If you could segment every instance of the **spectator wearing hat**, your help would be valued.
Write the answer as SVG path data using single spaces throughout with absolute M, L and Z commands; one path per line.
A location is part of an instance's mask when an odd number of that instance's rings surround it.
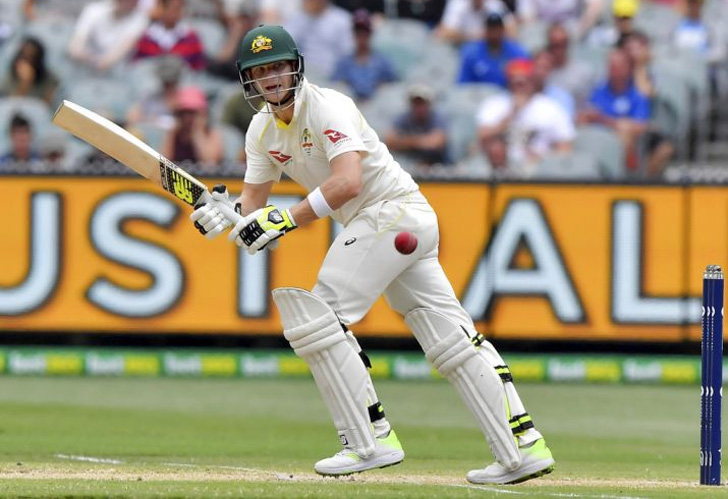
M 574 124 L 564 109 L 554 100 L 538 92 L 534 75 L 534 63 L 525 59 L 510 61 L 507 67 L 508 92 L 487 98 L 481 105 L 476 116 L 479 140 L 485 153 L 493 167 L 501 169 L 507 168 L 508 173 L 518 176 L 527 176 L 533 167 L 546 155 L 553 152 L 567 152 L 571 150 L 575 134 Z
M 41 158 L 33 146 L 33 134 L 31 124 L 27 118 L 21 114 L 14 114 L 11 118 L 9 127 L 10 145 L 10 150 L 0 157 L 0 170 L 7 170 L 19 163 L 26 165 L 33 163 L 35 167 Z
M 174 107 L 176 102 L 179 83 L 185 68 L 185 62 L 174 56 L 163 56 L 156 60 L 155 71 L 159 87 L 133 104 L 127 114 L 127 125 L 132 126 L 145 123 L 163 130 L 170 130 L 175 125 Z
M 640 92 L 634 83 L 632 62 L 628 54 L 623 49 L 615 49 L 610 53 L 608 61 L 608 78 L 594 89 L 589 103 L 589 107 L 581 112 L 578 118 L 579 123 L 599 124 L 612 129 L 618 134 L 627 155 L 627 168 L 632 169 L 636 168 L 636 148 L 637 142 L 647 130 L 651 114 L 651 104 L 649 98 Z
M 124 60 L 130 55 L 149 22 L 148 18 L 144 12 L 138 8 L 138 0 L 114 0 L 112 1 L 99 1 L 88 4 L 81 13 L 75 27 L 69 46 L 69 53 L 72 59 L 99 71 L 106 71 Z
M 176 120 L 174 128 L 167 133 L 162 148 L 162 154 L 176 162 L 186 162 L 199 163 L 204 168 L 209 169 L 220 164 L 223 158 L 224 150 L 221 130 L 211 127 L 208 116 L 208 103 L 205 94 L 198 87 L 185 87 L 178 90 L 174 107 Z
M 494 13 L 503 16 L 507 36 L 514 37 L 518 34 L 515 19 L 504 2 L 500 0 L 448 0 L 442 18 L 435 31 L 435 35 L 443 40 L 457 44 L 469 41 L 482 39 L 484 35 L 484 19 L 490 14 Z
M 409 109 L 395 120 L 392 128 L 385 136 L 385 142 L 389 149 L 397 154 L 398 158 L 402 158 L 405 164 L 409 163 L 418 168 L 447 163 L 447 124 L 445 118 L 433 108 L 434 91 L 428 86 L 424 84 L 415 84 L 410 87 L 408 92 L 409 102 Z
M 364 100 L 369 98 L 374 94 L 378 87 L 385 83 L 396 81 L 397 77 L 389 60 L 382 54 L 371 49 L 372 25 L 370 15 L 366 10 L 359 10 L 354 13 L 353 20 L 353 28 L 355 44 L 355 49 L 353 53 L 344 57 L 338 61 L 336 68 L 331 77 L 331 81 L 342 81 L 350 87 L 358 100 Z
M 485 23 L 486 29 L 484 39 L 467 43 L 462 46 L 460 54 L 461 59 L 460 72 L 457 83 L 488 83 L 506 87 L 507 83 L 504 68 L 511 60 L 529 58 L 528 52 L 516 42 L 506 37 L 503 17 L 498 14 L 492 13 L 487 16 Z

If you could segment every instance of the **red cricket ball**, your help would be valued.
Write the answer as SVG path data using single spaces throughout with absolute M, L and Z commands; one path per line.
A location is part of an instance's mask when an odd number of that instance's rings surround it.
M 396 250 L 402 254 L 407 255 L 411 254 L 417 247 L 418 242 L 416 236 L 409 232 L 399 232 L 395 238 L 394 243 Z

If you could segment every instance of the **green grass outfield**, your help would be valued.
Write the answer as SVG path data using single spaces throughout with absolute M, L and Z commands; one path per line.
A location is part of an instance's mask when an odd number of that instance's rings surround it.
M 0 495 L 30 497 L 382 497 L 554 498 L 571 497 L 606 498 L 683 498 L 727 497 L 726 487 L 698 487 L 699 387 L 651 386 L 521 384 L 520 392 L 557 458 L 557 469 L 552 475 L 516 486 L 484 487 L 470 485 L 463 479 L 468 469 L 484 466 L 491 460 L 487 446 L 453 389 L 444 381 L 401 382 L 381 380 L 377 385 L 386 410 L 405 447 L 407 457 L 402 465 L 339 479 L 317 477 L 312 470 L 313 461 L 339 451 L 338 440 L 312 380 L 122 379 L 0 377 Z

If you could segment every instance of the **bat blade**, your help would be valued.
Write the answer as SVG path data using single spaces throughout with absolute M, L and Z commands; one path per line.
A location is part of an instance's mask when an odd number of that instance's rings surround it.
M 53 123 L 105 153 L 150 180 L 182 201 L 193 206 L 202 198 L 210 198 L 206 185 L 170 161 L 141 140 L 111 121 L 90 110 L 68 100 L 64 100 L 54 114 Z

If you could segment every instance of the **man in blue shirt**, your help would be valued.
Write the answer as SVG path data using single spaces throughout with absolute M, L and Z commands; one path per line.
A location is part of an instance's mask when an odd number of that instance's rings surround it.
M 516 59 L 529 59 L 529 53 L 516 42 L 505 37 L 504 19 L 497 13 L 490 13 L 485 20 L 486 30 L 484 39 L 467 43 L 462 46 L 460 54 L 461 60 L 461 68 L 457 83 L 485 83 L 494 84 L 506 88 L 507 84 L 505 68 L 509 61 Z
M 384 55 L 372 51 L 371 46 L 372 27 L 369 13 L 365 10 L 358 10 L 354 15 L 353 24 L 355 43 L 355 52 L 340 59 L 332 76 L 332 81 L 341 81 L 347 83 L 359 101 L 370 98 L 381 84 L 398 80 L 390 62 Z
M 608 59 L 608 74 L 607 81 L 597 86 L 592 93 L 588 108 L 580 113 L 578 122 L 582 124 L 586 123 L 601 124 L 614 130 L 619 136 L 623 144 L 627 157 L 627 167 L 631 169 L 636 167 L 636 142 L 647 130 L 651 114 L 651 104 L 649 98 L 638 91 L 634 83 L 632 62 L 626 52 L 620 48 L 611 52 Z

